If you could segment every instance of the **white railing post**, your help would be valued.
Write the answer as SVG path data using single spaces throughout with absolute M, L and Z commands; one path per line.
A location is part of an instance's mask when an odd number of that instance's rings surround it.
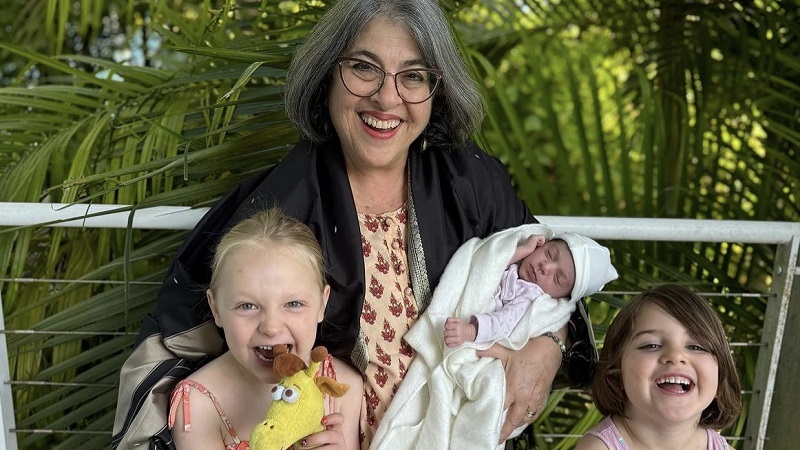
M 744 450 L 773 450 L 796 448 L 800 439 L 800 429 L 797 425 L 797 415 L 793 413 L 800 402 L 800 391 L 797 387 L 797 375 L 800 371 L 800 363 L 796 357 L 800 352 L 800 286 L 798 272 L 800 235 L 794 235 L 788 243 L 778 245 L 773 272 L 773 278 L 762 330 L 761 348 L 758 355 L 752 397 L 747 420 L 746 435 L 752 438 L 745 442 Z
M 0 292 L 0 413 L 2 425 L 2 434 L 0 438 L 0 450 L 18 450 L 16 435 L 12 430 L 15 428 L 14 408 L 13 397 L 11 389 L 11 381 L 10 370 L 6 339 L 3 309 L 2 292 Z

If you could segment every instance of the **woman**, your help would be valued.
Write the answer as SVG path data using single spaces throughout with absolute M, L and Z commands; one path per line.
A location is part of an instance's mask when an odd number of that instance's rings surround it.
M 113 444 L 124 448 L 154 434 L 152 441 L 166 447 L 170 440 L 165 417 L 167 398 L 173 384 L 222 351 L 223 345 L 202 296 L 210 275 L 207 261 L 216 241 L 226 229 L 256 211 L 276 205 L 311 226 L 326 254 L 331 295 L 317 341 L 337 357 L 350 360 L 366 377 L 362 411 L 362 448 L 366 448 L 393 394 L 415 355 L 401 339 L 427 304 L 450 256 L 467 239 L 536 220 L 514 192 L 504 165 L 466 140 L 477 130 L 483 114 L 482 100 L 457 50 L 444 15 L 435 0 L 372 1 L 340 0 L 324 15 L 295 56 L 287 74 L 286 109 L 304 139 L 275 167 L 236 188 L 204 217 L 181 248 L 160 291 L 156 313 L 146 318 L 136 349 L 123 367 Z M 506 367 L 508 416 L 501 435 L 505 440 L 515 428 L 531 423 L 542 409 L 563 357 L 560 341 L 567 338 L 566 326 L 552 341 L 548 336 L 532 339 L 524 349 L 514 352 L 496 346 L 483 354 L 501 359 Z M 570 335 L 570 342 L 592 342 L 584 314 L 572 317 L 579 335 Z M 568 372 L 588 376 L 590 368 L 574 365 Z M 592 344 L 583 347 L 588 358 L 594 355 Z

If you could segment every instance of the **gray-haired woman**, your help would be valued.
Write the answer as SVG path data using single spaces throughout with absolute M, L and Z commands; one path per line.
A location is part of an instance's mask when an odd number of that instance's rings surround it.
M 220 352 L 223 346 L 202 295 L 209 276 L 208 261 L 215 242 L 224 231 L 253 212 L 276 205 L 311 226 L 325 252 L 331 295 L 317 341 L 339 358 L 348 359 L 366 376 L 361 418 L 362 448 L 366 448 L 415 355 L 402 338 L 425 308 L 449 258 L 465 240 L 536 220 L 515 193 L 504 165 L 468 141 L 483 118 L 483 102 L 455 44 L 446 17 L 435 0 L 340 0 L 324 15 L 295 56 L 287 74 L 286 110 L 303 139 L 282 162 L 238 187 L 207 214 L 181 248 L 159 294 L 157 311 L 146 318 L 137 347 L 123 369 L 113 443 L 123 449 L 149 438 L 153 447 L 168 448 L 170 439 L 164 415 L 171 385 Z M 516 427 L 532 422 L 540 413 L 562 361 L 563 353 L 550 337 L 538 337 L 517 353 L 497 346 L 481 354 L 501 359 L 506 369 L 508 414 L 500 436 L 504 441 Z M 592 343 L 582 306 L 570 325 L 555 335 L 563 341 Z M 566 371 L 587 382 L 591 367 L 574 365 Z M 583 357 L 570 360 L 593 360 L 594 346 L 584 345 Z

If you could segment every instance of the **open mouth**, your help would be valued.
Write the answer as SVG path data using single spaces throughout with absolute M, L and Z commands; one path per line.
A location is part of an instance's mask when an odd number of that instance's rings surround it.
M 360 114 L 360 119 L 368 126 L 373 129 L 377 131 L 387 131 L 392 130 L 398 127 L 401 123 L 401 121 L 397 119 L 393 120 L 379 120 L 375 118 L 365 114 Z
M 686 377 L 674 376 L 659 378 L 656 383 L 659 388 L 668 392 L 680 394 L 685 394 L 692 390 L 695 383 Z
M 262 361 L 267 362 L 272 362 L 275 357 L 274 350 L 274 346 L 258 346 L 254 348 L 255 355 Z M 288 353 L 291 353 L 293 346 L 292 344 L 284 344 L 286 347 Z

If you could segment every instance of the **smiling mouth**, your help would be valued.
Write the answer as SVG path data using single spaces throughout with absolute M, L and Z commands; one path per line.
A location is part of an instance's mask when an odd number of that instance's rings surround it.
M 693 389 L 694 383 L 689 379 L 685 377 L 675 376 L 670 376 L 656 380 L 656 385 L 661 389 L 669 392 L 681 394 L 687 393 Z
M 363 123 L 364 123 L 371 128 L 380 131 L 386 131 L 391 130 L 397 128 L 401 124 L 401 120 L 397 119 L 393 120 L 379 120 L 375 118 L 365 114 L 360 114 L 359 116 Z
M 274 350 L 274 346 L 258 346 L 253 348 L 256 355 L 261 361 L 268 362 L 272 362 L 275 357 Z M 286 346 L 287 352 L 289 354 L 294 346 L 291 344 L 284 344 Z

